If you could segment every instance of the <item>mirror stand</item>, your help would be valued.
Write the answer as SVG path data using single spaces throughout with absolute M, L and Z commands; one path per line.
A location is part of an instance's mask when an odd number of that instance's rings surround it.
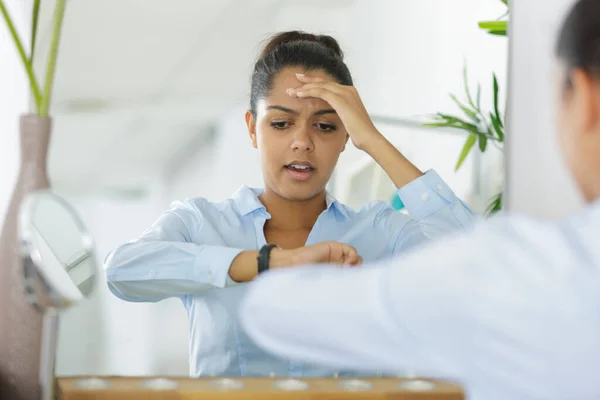
M 40 369 L 40 391 L 41 393 L 40 400 L 53 400 L 54 390 L 55 363 L 57 350 L 59 321 L 58 309 L 49 309 L 44 312 L 41 348 Z
M 55 369 L 58 341 L 60 311 L 76 304 L 91 294 L 98 271 L 98 267 L 95 261 L 94 245 L 93 240 L 75 210 L 62 198 L 50 190 L 43 190 L 32 193 L 23 200 L 19 216 L 19 233 L 25 296 L 34 309 L 43 315 L 42 339 L 40 345 L 40 361 L 39 378 L 40 400 L 53 400 L 55 393 Z

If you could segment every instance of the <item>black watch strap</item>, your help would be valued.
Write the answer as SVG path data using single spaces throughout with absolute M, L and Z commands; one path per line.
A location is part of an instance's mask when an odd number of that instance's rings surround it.
M 265 244 L 260 250 L 257 258 L 258 268 L 258 274 L 268 270 L 270 262 L 270 254 L 272 249 L 278 247 L 277 245 L 273 244 Z

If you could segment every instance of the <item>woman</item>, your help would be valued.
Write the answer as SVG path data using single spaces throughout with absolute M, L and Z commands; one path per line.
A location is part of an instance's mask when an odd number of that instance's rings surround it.
M 294 31 L 274 35 L 256 62 L 252 78 L 250 108 L 245 117 L 252 145 L 259 150 L 265 189 L 242 188 L 231 198 L 217 204 L 201 198 L 177 202 L 167 211 L 137 240 L 119 247 L 110 254 L 106 263 L 108 284 L 114 294 L 127 301 L 157 301 L 169 297 L 180 297 L 187 310 L 190 323 L 190 375 L 195 376 L 217 375 L 236 376 L 330 376 L 337 371 L 295 363 L 271 357 L 255 346 L 238 327 L 237 312 L 240 300 L 247 286 L 236 284 L 251 281 L 261 271 L 310 263 L 332 263 L 344 266 L 354 266 L 404 252 L 435 236 L 468 228 L 476 217 L 472 210 L 460 201 L 433 170 L 423 174 L 389 143 L 373 125 L 354 87 L 340 47 L 333 37 L 313 35 Z M 412 217 L 396 212 L 388 205 L 380 202 L 372 203 L 355 212 L 326 194 L 325 187 L 348 140 L 375 159 L 390 176 Z

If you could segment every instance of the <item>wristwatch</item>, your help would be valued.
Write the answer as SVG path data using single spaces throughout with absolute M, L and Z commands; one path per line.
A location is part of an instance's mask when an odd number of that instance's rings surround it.
M 269 269 L 270 259 L 271 250 L 274 248 L 278 248 L 278 246 L 274 244 L 265 244 L 260 250 L 257 258 L 258 270 L 258 274 L 266 271 Z

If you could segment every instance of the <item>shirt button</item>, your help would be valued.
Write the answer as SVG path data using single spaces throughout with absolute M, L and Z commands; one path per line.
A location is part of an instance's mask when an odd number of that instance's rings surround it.
M 423 193 L 421 197 L 422 200 L 424 201 L 428 201 L 429 199 L 429 194 L 427 193 Z
M 437 191 L 440 192 L 441 192 L 443 188 L 441 184 L 437 184 Z

